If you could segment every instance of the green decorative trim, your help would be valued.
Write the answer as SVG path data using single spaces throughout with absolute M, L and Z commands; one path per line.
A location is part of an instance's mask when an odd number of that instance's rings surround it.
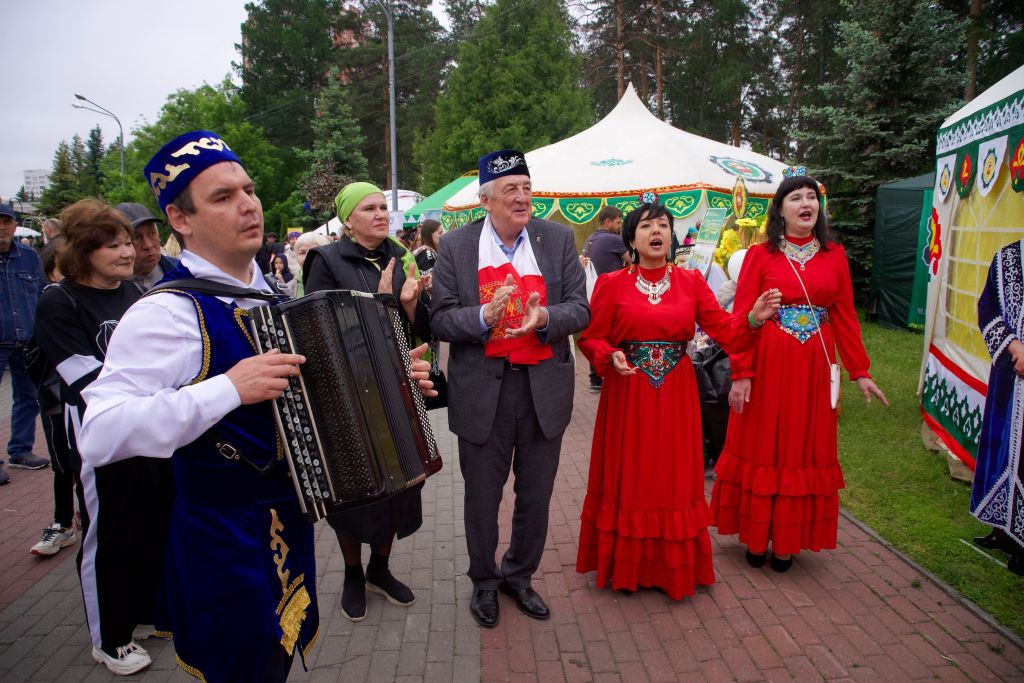
M 487 215 L 487 211 L 481 207 L 477 207 L 470 210 L 470 222 L 475 221 L 483 218 Z
M 936 137 L 936 156 L 942 156 L 959 150 L 964 146 L 1003 134 L 1010 133 L 1013 128 L 1024 126 L 1024 91 L 1019 91 L 946 128 L 940 129 Z
M 767 214 L 771 199 L 760 199 L 748 197 L 748 207 L 746 213 L 746 218 L 757 219 Z
M 461 227 L 471 221 L 471 210 L 464 210 L 455 212 L 455 227 Z
M 703 190 L 692 190 L 665 194 L 660 197 L 661 202 L 675 218 L 683 218 L 696 211 L 702 200 Z
M 613 197 L 607 199 L 607 205 L 618 208 L 625 215 L 632 211 L 640 205 L 639 197 L 635 196 L 628 196 L 624 197 Z
M 955 183 L 955 187 L 960 197 L 963 198 L 969 194 L 974 184 L 975 178 L 977 174 L 978 160 L 978 143 L 971 143 L 960 149 L 957 155 L 956 164 L 954 167 Z
M 444 211 L 441 215 L 441 223 L 444 230 L 447 231 L 451 230 L 454 226 L 455 220 L 454 212 Z
M 732 210 L 732 198 L 731 194 L 717 192 L 712 190 L 707 190 L 706 193 L 708 206 L 712 208 L 726 208 L 731 214 Z
M 982 426 L 982 410 L 976 406 L 972 406 L 965 396 L 959 395 L 929 363 L 926 372 L 922 393 L 922 406 L 959 444 L 973 456 L 977 455 L 978 441 Z
M 627 165 L 633 163 L 633 160 L 624 160 L 616 158 L 610 158 L 602 160 L 590 162 L 592 166 L 603 167 L 614 167 Z
M 558 200 L 559 208 L 563 216 L 569 221 L 575 224 L 582 225 L 592 220 L 598 213 L 603 203 L 603 198 L 562 198 Z
M 534 218 L 543 219 L 548 217 L 555 210 L 555 200 L 551 198 L 533 197 L 532 200 L 532 215 Z

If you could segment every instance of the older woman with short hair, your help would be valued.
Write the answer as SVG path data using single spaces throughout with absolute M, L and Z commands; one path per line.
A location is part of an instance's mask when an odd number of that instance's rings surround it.
M 37 341 L 61 378 L 60 389 L 76 478 L 84 537 L 79 566 L 88 624 L 93 644 L 92 657 L 115 673 L 125 675 L 143 669 L 151 663 L 150 657 L 134 640 L 133 631 L 139 624 L 153 624 L 157 619 L 156 599 L 173 490 L 168 462 L 138 457 L 95 468 L 80 458 L 75 435 L 87 406 L 81 393 L 98 376 L 118 320 L 141 295 L 138 289 L 127 281 L 133 274 L 134 254 L 132 229 L 123 214 L 97 199 L 84 199 L 66 208 L 61 214 L 63 243 L 57 251 L 57 265 L 65 280 L 44 290 L 37 307 Z

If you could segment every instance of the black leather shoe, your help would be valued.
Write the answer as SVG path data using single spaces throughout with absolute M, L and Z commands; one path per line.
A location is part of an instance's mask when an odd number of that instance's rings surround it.
M 993 528 L 991 532 L 986 536 L 974 537 L 973 540 L 975 544 L 983 548 L 989 549 L 1000 550 L 1012 555 L 1019 550 L 1004 531 L 999 528 Z
M 519 610 L 528 616 L 535 619 L 544 620 L 550 618 L 550 613 L 548 608 L 541 597 L 532 588 L 516 589 L 504 582 L 498 585 L 500 591 L 512 597 L 515 601 Z
M 474 591 L 470 607 L 471 614 L 479 625 L 486 628 L 492 628 L 497 625 L 499 617 L 499 607 L 497 597 L 497 591 L 493 590 L 481 590 Z
M 793 559 L 792 555 L 788 558 L 784 560 L 780 559 L 773 554 L 770 563 L 771 568 L 776 572 L 782 573 L 788 571 L 791 567 L 793 563 Z
M 747 550 L 745 555 L 747 563 L 752 567 L 759 568 L 763 566 L 767 559 L 767 553 L 755 554 L 748 550 Z

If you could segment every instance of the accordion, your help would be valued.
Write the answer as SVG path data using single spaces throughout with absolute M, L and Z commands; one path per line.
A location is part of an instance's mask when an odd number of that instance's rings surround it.
M 345 290 L 322 291 L 276 305 L 250 309 L 250 325 L 259 353 L 277 349 L 306 356 L 300 377 L 290 377 L 288 389 L 273 404 L 279 436 L 301 508 L 306 517 L 314 522 L 336 511 L 381 500 L 417 484 L 441 468 L 441 461 L 422 396 L 409 377 L 410 360 L 403 320 L 392 297 Z

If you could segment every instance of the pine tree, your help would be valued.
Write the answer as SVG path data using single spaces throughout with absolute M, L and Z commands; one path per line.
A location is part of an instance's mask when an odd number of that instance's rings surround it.
M 50 184 L 43 192 L 38 204 L 38 210 L 40 214 L 48 216 L 55 216 L 65 207 L 82 198 L 78 185 L 78 178 L 74 167 L 72 147 L 66 141 L 62 140 L 56 149 L 50 177 Z
M 926 172 L 932 167 L 934 136 L 939 124 L 961 104 L 963 75 L 953 58 L 964 46 L 964 22 L 929 1 L 895 2 L 888 0 L 843 0 L 850 19 L 839 24 L 838 56 L 846 65 L 846 71 L 838 80 L 820 85 L 818 94 L 829 104 L 803 107 L 807 129 L 797 137 L 812 156 L 823 160 L 810 171 L 828 187 L 831 218 L 850 255 L 855 288 L 861 291 L 870 272 L 875 190 L 879 184 Z
M 415 157 L 424 169 L 424 189 L 437 188 L 477 165 L 478 158 L 484 153 L 506 147 L 514 147 L 526 151 L 563 139 L 591 124 L 592 118 L 587 95 L 578 82 L 581 60 L 577 54 L 569 16 L 561 0 L 500 0 L 488 9 L 459 51 L 456 68 L 451 72 L 446 91 L 438 98 L 435 110 L 436 126 L 415 144 Z
M 100 196 L 104 178 L 102 163 L 105 153 L 102 136 L 102 132 L 99 126 L 95 126 L 90 132 L 85 144 L 85 154 L 82 165 L 77 174 L 79 179 L 81 193 L 86 196 Z M 115 155 L 119 151 L 114 149 Z
M 361 180 L 367 178 L 367 161 L 360 150 L 365 141 L 346 99 L 346 90 L 337 69 L 332 69 L 329 84 L 318 93 L 317 104 L 317 115 L 313 122 L 314 140 L 313 150 L 301 154 L 307 169 L 299 183 L 305 194 L 302 202 L 293 201 L 289 204 L 292 224 L 301 224 L 307 214 L 303 211 L 305 204 L 309 204 L 317 226 L 334 215 L 334 198 L 342 186 L 353 180 Z

